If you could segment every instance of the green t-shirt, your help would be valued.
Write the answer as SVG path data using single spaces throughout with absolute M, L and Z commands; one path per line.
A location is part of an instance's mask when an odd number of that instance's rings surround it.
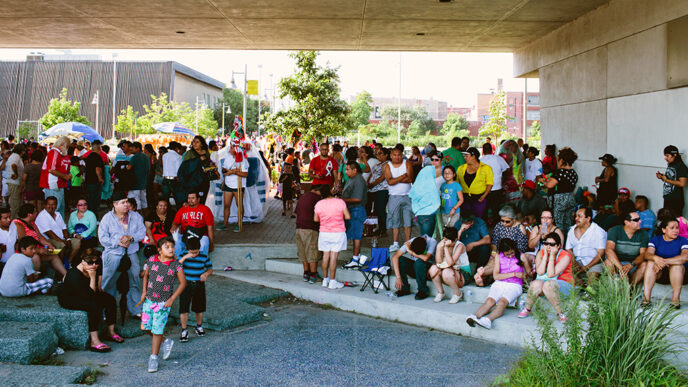
M 632 238 L 629 239 L 625 231 L 623 225 L 617 225 L 610 229 L 607 236 L 607 240 L 615 243 L 615 252 L 619 259 L 619 261 L 624 261 L 629 262 L 636 259 L 640 253 L 640 248 L 647 248 L 649 240 L 648 233 L 643 230 L 639 230 L 634 233 Z
M 344 185 L 349 181 L 349 177 L 345 174 L 346 163 L 341 163 L 337 172 L 341 174 L 343 180 L 342 181 Z M 365 164 L 360 162 L 358 162 L 359 166 L 360 166 L 362 171 L 365 169 Z
M 461 165 L 465 164 L 465 160 L 463 156 L 462 152 L 454 148 L 450 147 L 442 152 L 443 158 L 442 165 L 451 165 L 456 170 Z
M 71 181 L 71 185 L 72 187 L 76 187 L 81 186 L 83 181 L 83 177 L 79 175 L 80 171 L 79 167 L 77 166 L 71 165 L 69 171 L 72 177 Z

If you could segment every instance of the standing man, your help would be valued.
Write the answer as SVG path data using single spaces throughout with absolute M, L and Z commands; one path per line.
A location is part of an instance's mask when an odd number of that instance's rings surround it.
M 454 137 L 451 142 L 451 147 L 447 149 L 442 152 L 444 165 L 449 165 L 453 166 L 455 170 L 458 170 L 458 167 L 465 164 L 465 160 L 463 156 L 461 148 L 461 144 L 462 140 L 458 137 Z
M 48 152 L 41 170 L 39 186 L 44 189 L 45 197 L 54 196 L 57 200 L 57 210 L 64 218 L 65 212 L 65 189 L 71 179 L 71 175 L 69 174 L 70 158 L 67 154 L 67 148 L 71 142 L 67 136 L 62 136 L 56 140 L 53 146 Z
M 88 153 L 85 162 L 85 184 L 87 196 L 88 209 L 94 213 L 98 218 L 98 210 L 100 206 L 101 198 L 101 188 L 105 182 L 104 177 L 104 164 L 101 152 L 101 143 L 99 140 L 95 140 L 92 144 L 92 151 Z
M 179 168 L 182 162 L 182 153 L 181 145 L 175 141 L 171 141 L 168 148 L 170 150 L 162 156 L 163 179 L 162 186 L 162 198 L 167 199 L 171 196 L 175 196 L 173 194 L 176 189 L 178 181 L 177 174 Z M 179 205 L 182 203 L 176 203 Z
M 491 189 L 486 198 L 486 205 L 487 209 L 484 217 L 489 221 L 493 221 L 498 217 L 498 213 L 504 204 L 506 200 L 504 191 L 502 187 L 502 176 L 505 171 L 509 169 L 509 166 L 503 158 L 497 155 L 494 155 L 491 144 L 485 143 L 482 148 L 483 155 L 480 159 L 481 162 L 491 167 L 493 174 L 493 184 Z M 489 222 L 490 224 L 494 224 L 493 222 Z
M 606 258 L 605 265 L 609 270 L 610 274 L 618 273 L 625 278 L 631 278 L 631 284 L 636 285 L 644 278 L 645 260 L 645 252 L 648 246 L 649 241 L 649 237 L 648 233 L 641 229 L 641 218 L 637 211 L 624 214 L 624 224 L 615 226 L 610 229 L 608 235 L 605 252 Z
M 150 160 L 146 154 L 142 152 L 142 146 L 140 142 L 135 142 L 132 144 L 133 154 L 130 163 L 136 177 L 134 188 L 128 192 L 128 198 L 133 198 L 136 200 L 138 211 L 142 214 L 147 208 L 147 200 L 146 191 L 151 164 Z
M 461 140 L 461 144 L 459 150 L 462 152 L 466 152 L 470 145 L 470 138 L 468 137 L 462 137 Z
M 171 231 L 175 239 L 175 253 L 178 257 L 187 249 L 186 242 L 189 238 L 195 237 L 200 239 L 201 245 L 200 249 L 201 253 L 207 256 L 214 250 L 214 218 L 210 209 L 205 205 L 200 203 L 200 194 L 196 192 L 190 192 L 187 197 L 187 205 L 180 208 L 175 216 L 171 229 Z
M 22 144 L 18 144 L 13 147 L 12 153 L 5 164 L 5 174 L 10 177 L 5 179 L 8 188 L 9 198 L 9 204 L 13 218 L 16 218 L 18 210 L 22 203 L 22 197 L 20 188 L 24 169 L 24 165 L 22 158 L 26 150 L 25 146 Z
M 411 163 L 403 159 L 403 154 L 401 150 L 395 147 L 391 152 L 391 162 L 384 165 L 382 173 L 389 186 L 388 190 L 389 196 L 388 205 L 387 228 L 393 230 L 393 243 L 388 250 L 395 251 L 399 249 L 399 230 L 403 227 L 406 241 L 411 240 L 411 228 L 414 216 L 412 208 L 412 202 L 409 196 L 413 174 Z
M 295 211 L 296 215 L 296 230 L 295 237 L 298 257 L 303 265 L 303 280 L 312 284 L 316 282 L 318 273 L 317 265 L 320 255 L 318 249 L 319 223 L 314 221 L 314 213 L 315 206 L 321 198 L 321 193 L 322 185 L 315 185 L 312 189 L 301 196 L 297 202 Z
M 576 266 L 581 274 L 585 275 L 589 278 L 598 276 L 603 271 L 602 258 L 605 252 L 607 238 L 607 234 L 602 228 L 592 221 L 592 209 L 588 208 L 581 208 L 576 212 L 575 219 L 575 226 L 569 230 L 566 242 L 566 250 L 574 260 L 574 266 Z
M 320 144 L 320 151 L 319 156 L 312 159 L 309 165 L 309 175 L 312 179 L 312 185 L 326 184 L 333 188 L 334 183 L 339 166 L 337 161 L 333 158 L 328 156 L 329 152 L 329 144 L 326 142 Z
M 349 178 L 342 192 L 342 199 L 346 202 L 347 208 L 350 214 L 350 219 L 346 221 L 346 229 L 347 239 L 353 240 L 353 256 L 351 261 L 344 266 L 346 268 L 356 268 L 360 266 L 359 262 L 364 223 L 366 219 L 367 185 L 362 175 L 362 170 L 359 164 L 355 160 L 351 160 L 347 163 L 345 172 Z

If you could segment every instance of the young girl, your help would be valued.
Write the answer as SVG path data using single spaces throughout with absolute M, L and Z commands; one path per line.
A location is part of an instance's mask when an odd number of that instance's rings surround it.
M 453 226 L 459 220 L 460 214 L 460 206 L 463 204 L 464 200 L 461 184 L 456 182 L 456 174 L 455 169 L 450 165 L 448 165 L 443 167 L 443 176 L 445 181 L 440 188 L 442 226 Z
M 441 302 L 445 296 L 442 283 L 450 286 L 453 291 L 453 295 L 449 302 L 450 304 L 454 304 L 460 301 L 463 295 L 461 289 L 465 283 L 464 274 L 468 279 L 472 278 L 469 260 L 464 244 L 458 240 L 458 233 L 457 229 L 451 226 L 446 226 L 443 231 L 444 237 L 436 247 L 435 262 L 427 272 L 432 280 L 437 292 L 434 302 Z
M 152 353 L 148 362 L 148 372 L 156 372 L 158 368 L 158 355 L 161 345 L 163 350 L 162 358 L 165 360 L 169 357 L 174 341 L 168 338 L 164 338 L 164 330 L 173 302 L 182 292 L 187 284 L 182 268 L 182 264 L 175 260 L 174 249 L 174 241 L 170 236 L 158 240 L 158 254 L 148 259 L 144 273 L 141 300 L 144 304 L 141 316 L 141 328 L 153 336 L 152 341 Z M 179 279 L 179 285 L 173 294 L 175 278 Z
M 282 185 L 282 193 L 283 209 L 282 216 L 285 216 L 288 208 L 291 218 L 295 218 L 293 211 L 294 184 L 294 177 L 291 164 L 285 163 L 283 169 L 282 174 L 279 179 L 279 181 Z
M 502 316 L 507 306 L 514 303 L 518 297 L 522 292 L 523 281 L 525 274 L 520 258 L 520 254 L 516 242 L 511 239 L 503 238 L 500 242 L 498 247 L 499 255 L 495 257 L 495 262 L 493 274 L 495 281 L 492 285 L 487 299 L 474 315 L 469 316 L 466 321 L 472 328 L 477 324 L 486 329 L 490 329 L 494 320 Z M 492 310 L 489 315 L 486 314 Z

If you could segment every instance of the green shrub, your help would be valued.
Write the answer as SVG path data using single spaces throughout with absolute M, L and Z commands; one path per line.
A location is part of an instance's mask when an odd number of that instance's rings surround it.
M 678 313 L 665 303 L 660 303 L 651 308 L 644 309 L 640 307 L 640 293 L 632 291 L 628 282 L 604 275 L 592 285 L 591 298 L 587 305 L 582 305 L 579 298 L 574 296 L 563 303 L 568 319 L 561 334 L 556 329 L 541 297 L 533 310 L 538 323 L 537 332 L 541 342 L 537 345 L 530 345 L 516 366 L 505 376 L 498 379 L 495 384 L 510 386 L 669 386 L 688 385 L 688 378 L 665 361 L 666 357 L 680 351 L 683 346 L 671 341 L 669 336 L 675 333 L 674 321 Z

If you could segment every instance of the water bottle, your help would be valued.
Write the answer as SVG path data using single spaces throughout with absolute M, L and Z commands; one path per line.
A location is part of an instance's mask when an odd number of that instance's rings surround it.
M 374 236 L 372 239 L 372 248 L 376 248 L 377 246 L 377 238 Z
M 473 294 L 472 290 L 467 290 L 464 297 L 466 302 L 468 303 L 472 303 L 473 299 Z
M 526 299 L 522 297 L 519 300 L 518 305 L 518 309 L 521 310 L 525 309 L 526 305 Z
M 395 299 L 397 297 L 395 293 L 396 292 L 390 291 L 386 293 L 386 296 L 390 298 Z

